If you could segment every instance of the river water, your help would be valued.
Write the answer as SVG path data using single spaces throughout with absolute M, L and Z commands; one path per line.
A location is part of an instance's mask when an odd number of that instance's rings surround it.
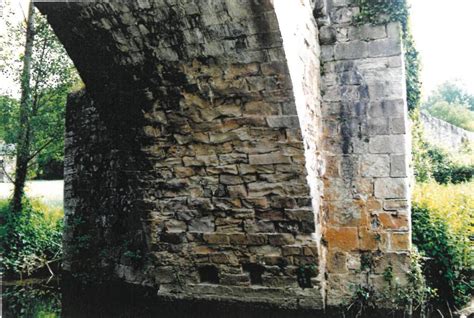
M 348 312 L 346 307 L 325 311 L 286 310 L 266 307 L 265 305 L 253 305 L 238 303 L 195 300 L 196 301 L 173 300 L 156 296 L 156 290 L 140 287 L 115 283 L 85 287 L 76 281 L 71 279 L 51 278 L 53 279 L 33 279 L 11 282 L 2 282 L 2 288 L 1 299 L 3 314 L 0 318 L 16 318 L 20 317 L 35 318 L 57 318 L 61 317 L 74 318 L 109 318 L 134 317 L 183 318 L 189 317 L 196 318 L 291 318 L 312 318 L 325 317 L 329 318 L 372 317 L 377 318 L 410 317 L 402 313 L 379 312 L 361 315 L 356 311 Z M 430 314 L 424 317 L 430 318 L 439 317 L 456 317 L 446 313 L 441 314 L 436 310 L 430 310 Z M 411 317 L 419 317 L 418 314 Z
M 253 306 L 229 303 L 206 301 L 193 301 L 173 300 L 156 297 L 156 290 L 139 287 L 124 286 L 118 283 L 105 286 L 84 287 L 71 280 L 61 280 L 57 279 L 45 280 L 36 279 L 19 282 L 3 282 L 2 288 L 3 318 L 31 317 L 36 318 L 45 318 L 70 317 L 74 318 L 107 317 L 153 317 L 166 318 L 171 317 L 217 317 L 221 318 L 234 317 L 253 317 L 258 318 L 289 317 L 293 318 L 304 317 L 324 317 L 313 311 L 289 311 L 259 306 Z

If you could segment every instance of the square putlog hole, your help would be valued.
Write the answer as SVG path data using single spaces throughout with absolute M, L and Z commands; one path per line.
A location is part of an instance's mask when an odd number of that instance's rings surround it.
M 262 276 L 265 270 L 265 267 L 261 265 L 253 263 L 248 263 L 242 265 L 243 270 L 249 273 L 251 285 L 263 285 Z
M 210 265 L 204 265 L 206 266 L 199 267 L 198 270 L 199 275 L 201 284 L 202 283 L 220 284 L 219 283 L 218 269 L 214 266 Z

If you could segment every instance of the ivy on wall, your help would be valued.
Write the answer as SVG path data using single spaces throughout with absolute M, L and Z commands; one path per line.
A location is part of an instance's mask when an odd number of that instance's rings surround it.
M 420 74 L 421 66 L 419 54 L 414 44 L 414 40 L 409 27 L 409 12 L 406 0 L 355 0 L 360 10 L 359 14 L 355 18 L 357 22 L 361 24 L 368 23 L 376 25 L 379 24 L 385 24 L 391 22 L 400 22 L 402 27 L 402 36 L 404 48 L 407 96 L 408 109 L 412 111 L 418 107 L 421 99 L 421 89 Z

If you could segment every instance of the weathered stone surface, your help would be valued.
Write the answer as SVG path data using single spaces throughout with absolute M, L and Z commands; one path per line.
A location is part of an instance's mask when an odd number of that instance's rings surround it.
M 403 178 L 380 178 L 376 180 L 374 186 L 374 193 L 376 198 L 390 199 L 405 198 L 407 197 L 408 187 L 407 180 Z
M 366 177 L 388 177 L 390 174 L 390 157 L 387 155 L 363 155 L 360 160 L 361 166 L 361 176 Z
M 410 245 L 407 204 L 407 124 L 399 25 L 393 23 L 378 26 L 354 24 L 357 6 L 350 0 L 303 1 L 265 0 L 256 5 L 254 1 L 141 1 L 135 2 L 98 2 L 38 3 L 76 64 L 88 91 L 70 96 L 67 113 L 65 207 L 69 231 L 65 233 L 66 269 L 73 272 L 90 272 L 111 260 L 116 260 L 114 275 L 135 284 L 155 284 L 161 294 L 187 298 L 196 297 L 291 304 L 295 309 L 321 307 L 326 293 L 328 304 L 342 303 L 350 298 L 349 284 L 360 282 L 361 259 L 367 252 L 379 249 L 383 260 L 387 252 L 406 252 Z M 310 279 L 312 288 L 301 288 L 297 275 L 299 267 L 317 264 L 319 275 Z M 86 252 L 78 248 L 76 237 L 85 235 L 92 238 L 86 251 L 94 257 L 85 264 L 80 259 Z M 130 253 L 138 253 L 142 263 L 131 265 Z M 402 268 L 408 260 L 394 257 L 394 267 Z M 378 272 L 371 280 L 378 283 L 380 276 Z M 315 20 L 314 12 L 322 14 Z
M 392 155 L 391 158 L 390 171 L 390 176 L 393 177 L 407 177 L 408 175 L 408 165 L 406 156 L 402 155 Z
M 357 228 L 353 227 L 341 227 L 339 228 L 327 228 L 325 236 L 331 249 L 339 249 L 343 251 L 348 251 L 353 250 L 359 247 Z
M 268 153 L 270 154 L 253 155 L 249 155 L 249 163 L 252 165 L 262 165 L 271 164 L 286 163 L 290 163 L 290 157 L 284 155 L 280 153 Z
M 337 43 L 335 46 L 335 58 L 339 60 L 351 59 L 355 59 L 367 57 L 368 53 L 368 47 L 366 42 L 360 41 L 351 41 L 353 42 L 341 43 Z
M 406 109 L 400 35 L 400 26 L 394 22 L 384 25 L 356 25 L 351 23 L 352 15 L 359 10 L 356 6 L 349 8 L 343 2 L 332 0 L 328 2 L 327 15 L 332 22 L 321 27 L 321 49 L 322 89 L 324 93 L 322 97 L 323 129 L 324 136 L 323 147 L 326 159 L 324 182 L 324 193 L 323 226 L 327 252 L 327 304 L 339 305 L 353 298 L 353 291 L 346 286 L 361 284 L 364 278 L 360 273 L 362 255 L 368 251 L 378 251 L 380 259 L 384 259 L 389 251 L 404 251 L 410 240 L 405 234 L 392 237 L 392 231 L 407 231 L 408 207 L 404 207 L 408 198 L 408 185 L 406 164 L 409 152 L 408 147 Z M 370 279 L 375 282 L 374 288 L 382 288 L 379 277 L 375 275 Z M 397 259 L 397 267 L 407 260 Z
M 407 150 L 405 147 L 399 147 L 406 144 L 406 135 L 382 135 L 380 136 L 375 136 L 370 138 L 369 143 L 369 152 L 376 154 L 405 154 Z

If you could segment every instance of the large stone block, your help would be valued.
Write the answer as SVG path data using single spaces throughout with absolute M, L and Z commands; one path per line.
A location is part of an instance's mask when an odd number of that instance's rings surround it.
M 370 155 L 365 155 L 361 156 L 360 162 L 361 176 L 366 177 L 390 177 L 390 155 L 372 155 L 368 154 Z
M 368 44 L 369 57 L 381 57 L 397 55 L 398 57 L 401 53 L 401 49 L 402 49 L 400 41 L 390 38 L 386 38 L 388 39 L 383 39 L 372 41 Z
M 393 177 L 407 177 L 408 175 L 408 166 L 407 159 L 405 155 L 392 155 L 391 158 L 391 162 L 390 175 Z
M 252 165 L 262 165 L 273 164 L 286 163 L 290 163 L 291 161 L 290 157 L 277 152 L 273 153 L 257 155 L 249 155 L 249 163 Z
M 374 191 L 375 197 L 379 198 L 388 199 L 400 199 L 407 198 L 408 194 L 408 183 L 407 179 L 403 178 L 379 178 L 375 180 Z
M 331 250 L 337 249 L 343 251 L 349 251 L 357 249 L 359 245 L 358 235 L 357 228 L 353 227 L 342 227 L 336 228 L 330 227 L 326 229 L 324 237 L 328 244 L 328 248 Z
M 367 42 L 361 41 L 353 41 L 345 43 L 337 43 L 334 48 L 334 57 L 338 60 L 355 59 L 359 59 L 364 58 L 368 56 L 368 47 Z
M 369 144 L 369 149 L 370 153 L 377 154 L 398 154 L 402 155 L 407 153 L 407 144 L 405 135 L 382 135 L 370 137 Z

